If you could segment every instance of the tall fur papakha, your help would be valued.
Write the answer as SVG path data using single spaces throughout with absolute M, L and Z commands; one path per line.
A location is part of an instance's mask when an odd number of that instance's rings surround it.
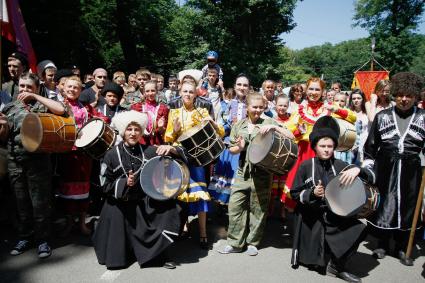
M 129 124 L 134 123 L 138 124 L 141 128 L 141 132 L 143 133 L 147 125 L 148 119 L 146 113 L 137 112 L 137 111 L 132 110 L 130 111 L 126 111 L 118 113 L 113 117 L 111 124 L 112 127 L 118 130 L 120 136 L 123 137 L 126 129 Z

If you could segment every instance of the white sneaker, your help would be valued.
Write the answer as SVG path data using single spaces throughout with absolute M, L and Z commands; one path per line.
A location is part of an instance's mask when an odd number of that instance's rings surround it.
M 250 256 L 254 256 L 258 255 L 258 250 L 255 246 L 251 245 L 248 245 L 247 250 L 247 254 Z
M 221 254 L 238 253 L 242 252 L 242 248 L 236 248 L 230 245 L 226 245 L 223 249 L 218 250 L 219 253 Z

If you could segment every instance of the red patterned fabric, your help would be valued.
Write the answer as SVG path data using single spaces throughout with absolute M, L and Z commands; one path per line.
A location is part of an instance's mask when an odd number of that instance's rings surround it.
M 369 100 L 370 96 L 373 92 L 376 85 L 379 80 L 388 79 L 389 79 L 389 72 L 387 71 L 357 71 L 355 74 L 355 78 L 357 81 L 359 85 L 361 90 L 365 93 L 366 99 Z
M 92 159 L 83 153 L 77 151 L 73 151 L 70 153 L 61 154 L 58 158 L 58 172 L 60 176 L 60 184 L 58 190 L 59 197 L 64 200 L 63 205 L 66 212 L 70 214 L 76 214 L 87 210 L 88 204 L 89 203 L 90 179 L 92 167 Z
M 160 103 L 159 106 L 156 118 L 154 124 L 153 121 L 149 121 L 149 125 L 154 125 L 154 129 L 152 133 L 151 130 L 153 129 L 146 129 L 152 134 L 142 136 L 139 142 L 144 145 L 159 145 L 164 144 L 164 139 L 165 127 L 167 126 L 169 109 L 165 104 Z M 144 103 L 139 102 L 131 106 L 131 110 L 134 110 L 140 112 L 144 112 L 146 109 L 143 108 Z M 164 132 L 160 132 L 157 126 L 158 122 L 161 118 L 164 118 Z M 152 119 L 155 115 L 155 113 L 149 113 L 148 119 Z M 145 107 L 148 108 L 150 107 Z
M 310 159 L 314 157 L 315 157 L 315 152 L 311 149 L 310 144 L 309 142 L 305 141 L 300 141 L 298 144 L 298 158 L 295 164 L 292 168 L 288 173 L 287 179 L 286 181 L 286 185 L 288 188 L 292 188 L 292 185 L 295 179 L 295 177 L 299 167 L 303 161 Z M 290 208 L 294 208 L 296 204 L 296 202 L 286 196 L 288 195 L 284 193 L 285 194 L 282 194 L 281 200 L 286 206 Z

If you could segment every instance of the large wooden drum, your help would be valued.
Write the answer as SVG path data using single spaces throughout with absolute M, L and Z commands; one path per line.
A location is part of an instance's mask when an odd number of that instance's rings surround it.
M 66 152 L 72 150 L 76 137 L 76 129 L 75 122 L 73 117 L 64 117 L 46 113 L 28 113 L 23 120 L 21 128 L 21 138 L 24 148 L 29 152 L 36 152 L 57 153 Z
M 225 148 L 224 144 L 222 140 L 216 132 L 211 122 L 207 121 L 203 121 L 202 123 L 186 131 L 179 137 L 177 141 L 186 149 L 189 156 L 188 161 L 192 164 L 196 166 L 204 166 L 214 161 L 221 153 Z
M 357 136 L 356 130 L 355 126 L 347 121 L 329 116 L 323 116 L 317 120 L 313 128 L 313 132 L 317 128 L 325 127 L 330 128 L 335 131 L 338 136 L 338 145 L 335 151 L 346 151 L 351 150 L 355 143 Z
M 98 159 L 102 158 L 107 151 L 115 145 L 116 137 L 116 133 L 114 129 L 109 125 L 102 120 L 98 118 L 93 118 L 86 123 L 78 132 L 78 136 L 75 142 L 76 147 L 83 150 L 94 159 Z
M 325 190 L 325 200 L 332 212 L 340 216 L 347 217 L 365 218 L 374 212 L 378 208 L 380 200 L 380 195 L 376 187 L 370 185 L 360 179 L 357 176 L 351 185 L 342 185 L 340 181 L 340 176 L 337 176 L 329 182 Z
M 248 156 L 249 162 L 262 168 L 274 174 L 283 175 L 287 173 L 294 165 L 297 159 L 298 153 L 298 149 L 297 145 L 287 138 L 274 131 L 271 131 L 264 135 L 258 134 L 251 142 L 248 148 Z
M 143 190 L 147 195 L 154 199 L 163 201 L 176 198 L 181 194 L 185 192 L 189 185 L 190 179 L 190 173 L 188 167 L 183 161 L 166 156 L 158 156 L 149 160 L 144 166 L 140 175 L 140 183 Z

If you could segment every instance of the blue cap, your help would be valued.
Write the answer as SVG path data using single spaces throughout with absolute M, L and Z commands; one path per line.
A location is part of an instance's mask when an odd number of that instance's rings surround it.
M 211 58 L 212 57 L 216 59 L 218 59 L 218 53 L 215 51 L 208 51 L 207 54 L 207 58 Z

